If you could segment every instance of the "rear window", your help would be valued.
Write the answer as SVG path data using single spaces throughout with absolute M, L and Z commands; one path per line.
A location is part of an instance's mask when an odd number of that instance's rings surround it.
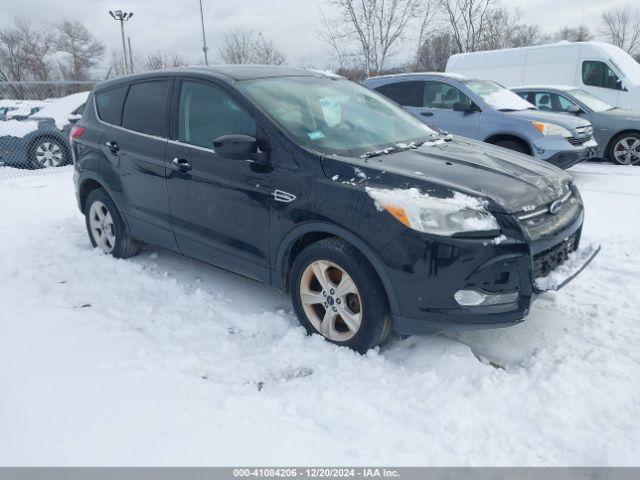
M 132 84 L 130 88 L 124 105 L 122 121 L 122 127 L 149 135 L 162 136 L 165 122 L 165 113 L 170 83 L 169 79 Z
M 103 121 L 110 124 L 117 125 L 121 124 L 122 111 L 124 99 L 125 98 L 128 86 L 126 85 L 121 86 L 104 91 L 96 93 L 96 106 L 99 118 Z

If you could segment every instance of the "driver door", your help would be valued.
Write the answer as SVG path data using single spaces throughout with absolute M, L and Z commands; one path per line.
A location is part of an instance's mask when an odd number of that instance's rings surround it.
M 184 254 L 261 281 L 268 281 L 270 178 L 268 171 L 246 160 L 232 160 L 223 158 L 213 150 L 213 141 L 222 135 L 241 134 L 257 137 L 257 124 L 249 112 L 228 92 L 217 84 L 198 80 L 181 80 L 178 85 L 173 104 L 176 111 L 172 112 L 172 137 L 166 149 L 167 180 L 173 229 L 178 246 Z

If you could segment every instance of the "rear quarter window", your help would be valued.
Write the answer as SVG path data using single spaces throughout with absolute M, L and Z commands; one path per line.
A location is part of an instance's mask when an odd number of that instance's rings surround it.
M 96 107 L 99 119 L 105 122 L 114 125 L 121 125 L 122 112 L 124 100 L 126 95 L 128 86 L 124 85 L 96 93 Z M 82 110 L 78 109 L 80 114 Z
M 122 127 L 142 133 L 157 136 L 163 136 L 165 120 L 165 113 L 169 94 L 170 80 L 156 80 L 154 81 L 136 83 L 131 85 L 125 101 L 122 117 Z

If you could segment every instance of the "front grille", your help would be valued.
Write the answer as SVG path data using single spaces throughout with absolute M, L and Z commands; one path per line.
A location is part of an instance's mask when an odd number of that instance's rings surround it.
M 569 254 L 577 249 L 578 245 L 577 238 L 577 233 L 575 233 L 558 244 L 544 251 L 534 255 L 534 278 L 545 277 L 557 267 L 567 260 Z
M 515 215 L 520 224 L 525 232 L 532 241 L 554 233 L 576 219 L 580 215 L 582 210 L 579 196 L 575 195 L 573 191 L 571 189 L 555 201 L 545 205 L 532 209 L 523 210 Z M 550 213 L 551 205 L 559 200 L 561 204 L 558 211 L 556 207 L 555 213 Z
M 584 144 L 592 139 L 591 135 L 584 137 L 568 137 L 567 140 L 570 143 L 575 146 L 579 146 Z

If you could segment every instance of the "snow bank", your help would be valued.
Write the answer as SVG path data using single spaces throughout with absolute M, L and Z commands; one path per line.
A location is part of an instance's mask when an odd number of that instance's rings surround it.
M 556 268 L 549 275 L 535 279 L 535 287 L 540 291 L 556 290 L 562 287 L 564 282 L 568 280 L 579 272 L 584 267 L 586 263 L 590 261 L 600 248 L 600 247 L 594 244 L 589 244 L 581 246 L 575 251 L 569 254 L 568 258 L 563 264 Z

